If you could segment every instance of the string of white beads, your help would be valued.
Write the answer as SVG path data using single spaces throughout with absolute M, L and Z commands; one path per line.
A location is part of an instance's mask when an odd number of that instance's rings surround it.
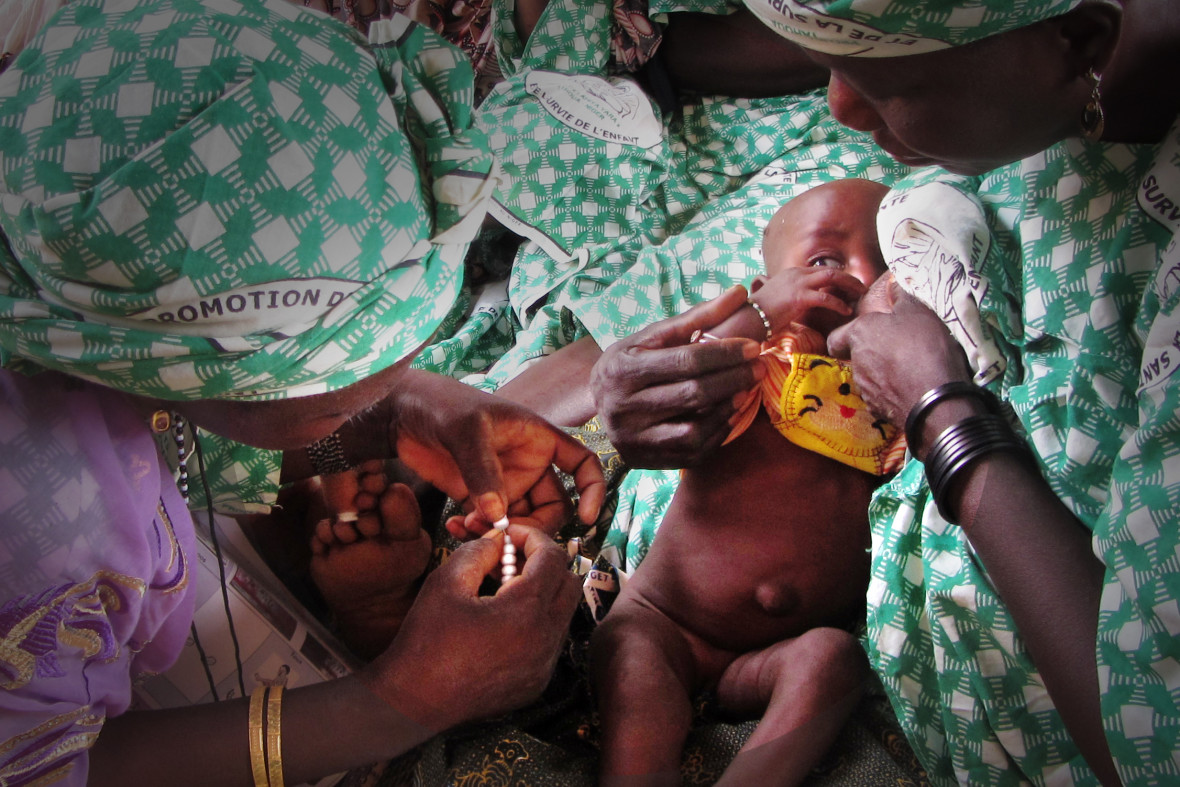
M 189 456 L 185 440 L 184 429 L 184 418 L 175 412 L 172 416 L 173 428 L 173 435 L 175 440 L 177 451 L 178 477 L 177 486 L 186 504 L 189 500 L 189 474 L 187 465 Z
M 502 584 L 507 584 L 517 576 L 516 548 L 505 532 L 510 522 L 506 516 L 493 523 L 493 526 L 504 534 L 504 543 L 501 561 Z

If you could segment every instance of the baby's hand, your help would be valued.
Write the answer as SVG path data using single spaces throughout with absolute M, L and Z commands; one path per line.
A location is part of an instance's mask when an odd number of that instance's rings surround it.
M 784 268 L 771 277 L 758 276 L 751 285 L 751 298 L 766 314 L 775 333 L 782 331 L 793 322 L 798 322 L 825 333 L 852 317 L 857 303 L 867 289 L 860 280 L 838 268 L 828 267 L 808 268 Z

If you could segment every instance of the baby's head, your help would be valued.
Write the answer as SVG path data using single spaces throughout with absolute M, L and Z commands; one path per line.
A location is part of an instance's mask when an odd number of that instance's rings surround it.
M 878 242 L 876 220 L 879 205 L 890 189 L 882 184 L 862 179 L 850 178 L 830 182 L 814 187 L 790 200 L 774 214 L 763 233 L 762 252 L 767 275 L 772 276 L 787 268 L 830 266 L 843 270 L 868 286 L 887 270 Z M 825 334 L 843 320 L 833 312 L 818 310 L 804 321 Z
M 827 265 L 842 268 L 868 286 L 886 269 L 877 238 L 876 219 L 879 205 L 889 189 L 882 184 L 862 179 L 850 178 L 833 181 L 816 186 L 785 203 L 774 215 L 764 230 L 762 252 L 767 274 L 772 276 L 785 268 Z

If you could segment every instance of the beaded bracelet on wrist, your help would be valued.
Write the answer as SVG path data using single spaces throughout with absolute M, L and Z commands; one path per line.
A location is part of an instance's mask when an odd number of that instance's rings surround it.
M 314 469 L 318 475 L 328 475 L 343 472 L 350 469 L 351 465 L 345 457 L 341 441 L 338 433 L 333 433 L 307 446 L 306 453 Z
M 747 299 L 747 303 L 753 308 L 760 318 L 765 330 L 765 341 L 769 342 L 773 340 L 773 332 L 771 322 L 767 313 L 760 305 L 751 299 Z

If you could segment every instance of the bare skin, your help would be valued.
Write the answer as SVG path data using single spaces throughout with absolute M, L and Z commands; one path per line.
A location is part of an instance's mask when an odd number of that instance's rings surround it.
M 326 496 L 337 494 L 333 487 L 341 484 L 354 495 L 340 511 L 347 511 L 356 517 L 336 515 L 318 521 L 311 537 L 310 575 L 333 614 L 336 629 L 353 652 L 365 659 L 374 658 L 391 642 L 412 605 L 431 555 L 431 539 L 422 526 L 421 512 L 414 491 L 404 483 L 390 481 L 381 462 L 367 462 L 355 471 L 323 479 Z
M 803 50 L 769 31 L 747 10 L 743 8 L 727 14 L 677 12 L 671 14 L 663 32 L 659 52 L 675 85 L 681 90 L 701 94 L 714 94 L 738 97 L 765 97 L 791 94 L 821 88 L 827 81 L 827 70 L 811 61 Z M 513 12 L 514 25 L 520 41 L 527 41 L 548 4 L 548 0 L 516 0 Z
M 182 404 L 139 401 L 147 413 L 159 406 L 180 408 L 193 422 L 256 446 L 284 449 L 284 472 L 290 481 L 315 474 L 303 447 L 335 430 L 342 440 L 345 456 L 356 461 L 397 454 L 423 478 L 464 504 L 471 522 L 492 522 L 508 513 L 535 526 L 510 525 L 508 532 L 524 561 L 518 580 L 489 597 L 478 595 L 483 579 L 498 567 L 504 536 L 493 533 L 459 548 L 443 566 L 425 579 L 399 629 L 399 635 L 357 675 L 289 691 L 283 702 L 283 756 L 286 779 L 298 783 L 394 757 L 455 724 L 521 707 L 539 696 L 550 677 L 580 592 L 563 552 L 535 525 L 563 520 L 571 505 L 555 476 L 554 466 L 572 472 L 581 491 L 579 514 L 591 522 L 603 497 L 602 471 L 592 453 L 529 410 L 478 392 L 451 379 L 408 370 L 409 360 L 335 393 L 276 402 L 198 402 Z M 128 772 L 149 784 L 252 785 L 244 700 L 163 711 L 133 711 L 108 720 L 90 752 L 89 784 L 124 784 Z M 329 561 L 332 549 L 350 536 L 340 531 L 322 543 Z M 489 671 L 500 676 L 497 681 L 481 680 Z M 398 531 L 382 521 L 387 534 Z M 445 615 L 447 627 L 436 624 Z
M 565 553 L 536 529 L 513 525 L 507 530 L 526 560 L 519 578 L 490 597 L 477 595 L 482 580 L 498 565 L 502 537 L 496 533 L 464 545 L 438 570 L 429 575 L 393 644 L 358 674 L 285 692 L 282 709 L 283 769 L 287 782 L 298 784 L 361 765 L 391 759 L 442 731 L 469 720 L 506 712 L 538 697 L 550 677 L 581 588 L 566 568 Z M 168 710 L 130 712 L 107 721 L 90 754 L 89 785 L 124 785 L 130 772 L 143 784 L 252 786 L 247 729 L 247 699 Z M 499 674 L 498 681 L 456 679 L 463 675 L 482 676 Z M 437 621 L 445 616 L 448 626 L 439 627 Z
M 1165 0 L 1125 0 L 1120 4 L 1085 3 L 1066 14 L 972 44 L 934 53 L 869 62 L 810 53 L 815 62 L 830 69 L 829 102 L 833 116 L 847 126 L 871 133 L 880 145 L 902 162 L 936 164 L 952 172 L 980 173 L 1017 160 L 1081 133 L 1079 118 L 1090 93 L 1089 69 L 1102 73 L 1101 91 L 1107 119 L 1102 138 L 1110 142 L 1159 143 L 1180 110 L 1180 62 L 1170 55 L 1180 41 L 1180 9 Z M 1012 454 L 993 454 L 974 464 L 952 493 L 962 527 L 1017 624 L 1053 702 L 1083 755 L 1104 784 L 1121 783 L 1103 729 L 1095 646 L 1105 567 L 1091 549 L 1091 533 L 1056 497 L 1042 478 Z M 871 315 L 844 328 L 832 341 L 854 361 L 858 382 L 873 410 L 897 423 L 922 393 L 942 383 L 971 377 L 958 347 L 945 340 L 919 349 L 908 339 L 933 315 L 906 300 L 893 315 Z M 972 402 L 953 400 L 936 407 L 924 425 L 923 443 L 912 447 L 919 458 L 938 431 L 979 410 Z
M 856 639 L 838 627 L 849 625 L 863 610 L 869 565 L 868 500 L 881 479 L 785 440 L 761 409 L 751 426 L 736 439 L 707 454 L 686 472 L 650 550 L 592 639 L 592 658 L 603 726 L 602 785 L 678 784 L 681 750 L 691 716 L 690 699 L 705 687 L 716 687 L 723 710 L 762 720 L 721 782 L 732 784 L 791 785 L 801 782 L 830 745 L 857 701 L 868 667 Z M 854 179 L 820 186 L 793 200 L 770 225 L 763 248 L 769 275 L 756 279 L 752 294 L 778 327 L 800 321 L 823 327 L 849 319 L 859 298 L 885 267 L 876 243 L 875 214 L 886 187 Z M 757 311 L 741 308 L 713 330 L 716 336 L 764 337 L 765 328 Z
M 802 49 L 786 41 L 766 28 L 744 7 L 730 14 L 682 13 L 670 14 L 660 51 L 674 84 L 682 90 L 700 94 L 712 94 L 739 97 L 765 97 L 789 95 L 822 87 L 828 79 L 827 70 L 811 61 Z

